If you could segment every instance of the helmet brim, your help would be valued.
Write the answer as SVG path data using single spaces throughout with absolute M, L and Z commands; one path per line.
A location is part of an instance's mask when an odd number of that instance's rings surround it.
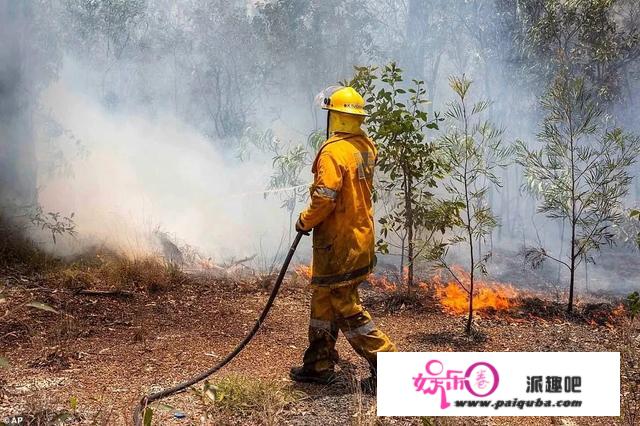
M 365 117 L 369 115 L 363 108 L 343 107 L 336 107 L 328 106 L 324 105 L 326 106 L 322 106 L 322 109 L 330 111 L 334 111 L 348 114 L 361 116 L 365 116 Z

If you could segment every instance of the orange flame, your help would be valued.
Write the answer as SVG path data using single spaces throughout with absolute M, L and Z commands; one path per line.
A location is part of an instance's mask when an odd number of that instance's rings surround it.
M 304 278 L 308 280 L 311 278 L 312 274 L 312 270 L 311 266 L 303 265 L 298 265 L 294 267 L 295 273 L 296 273 L 298 277 L 300 277 Z
M 395 283 L 388 279 L 387 275 L 377 275 L 371 274 L 367 279 L 371 286 L 375 288 L 379 289 L 383 291 L 395 291 L 397 287 Z
M 456 314 L 461 314 L 468 311 L 469 299 L 469 293 L 459 284 L 462 283 L 466 289 L 470 289 L 470 276 L 461 266 L 453 266 L 451 269 L 460 282 L 454 278 L 445 282 L 441 273 L 432 278 L 432 282 L 436 285 L 436 294 L 445 309 Z M 474 286 L 473 307 L 475 311 L 507 310 L 517 305 L 515 299 L 519 293 L 509 284 L 505 284 L 493 281 L 478 280 L 474 279 Z
M 622 317 L 626 315 L 626 310 L 624 304 L 620 303 L 613 309 L 612 314 L 612 315 L 614 318 L 618 318 Z

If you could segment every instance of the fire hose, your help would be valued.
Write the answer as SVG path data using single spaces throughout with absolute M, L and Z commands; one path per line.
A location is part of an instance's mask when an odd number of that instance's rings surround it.
M 298 232 L 289 250 L 275 283 L 268 300 L 259 317 L 250 331 L 224 359 L 214 366 L 209 369 L 202 372 L 193 377 L 170 388 L 165 389 L 155 393 L 148 394 L 143 397 L 134 411 L 133 418 L 135 426 L 142 426 L 144 412 L 149 404 L 159 400 L 184 391 L 188 388 L 212 375 L 222 368 L 238 355 L 253 338 L 266 318 L 274 302 L 292 258 L 303 235 L 309 235 L 302 232 Z

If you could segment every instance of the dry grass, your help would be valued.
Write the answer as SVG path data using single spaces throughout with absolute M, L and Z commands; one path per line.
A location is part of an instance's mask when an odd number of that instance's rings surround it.
M 27 237 L 25 229 L 11 223 L 0 213 L 0 266 L 14 265 L 18 264 L 28 266 L 31 270 L 40 271 L 57 264 L 58 260 L 38 248 L 34 241 Z
M 208 392 L 198 393 L 204 402 L 210 406 L 207 411 L 209 416 L 213 418 L 228 415 L 240 416 L 264 425 L 276 425 L 280 423 L 282 413 L 292 404 L 306 397 L 304 393 L 291 387 L 291 383 L 269 379 L 253 378 L 237 375 L 230 375 L 216 382 L 215 385 L 211 385 Z
M 100 269 L 100 273 L 103 279 L 113 287 L 117 289 L 133 291 L 145 291 L 151 293 L 161 292 L 178 285 L 184 281 L 185 277 L 180 268 L 173 263 L 165 262 L 162 258 L 150 257 L 130 259 L 125 257 L 120 257 L 106 261 Z
M 74 267 L 67 267 L 58 271 L 58 280 L 63 287 L 72 290 L 81 290 L 93 287 L 97 278 L 90 273 Z
M 23 418 L 23 424 L 33 426 L 44 426 L 68 424 L 79 424 L 81 419 L 70 409 L 52 408 L 60 405 L 59 401 L 49 397 L 44 393 L 39 392 L 25 401 L 23 413 L 14 415 Z
M 393 289 L 380 292 L 372 292 L 374 295 L 373 303 L 381 307 L 382 312 L 391 313 L 395 313 L 400 312 L 406 309 L 410 309 L 416 311 L 422 311 L 432 309 L 434 304 L 434 298 L 430 292 L 432 291 L 428 288 L 416 287 L 409 293 L 405 287 L 397 287 Z
M 111 253 L 105 254 L 95 254 L 76 259 L 72 263 L 62 264 L 55 268 L 49 277 L 51 281 L 64 288 L 76 291 L 95 289 L 130 292 L 139 291 L 150 293 L 158 293 L 180 285 L 187 279 L 180 267 L 157 256 L 151 256 L 132 258 Z
M 382 424 L 380 420 L 377 416 L 375 399 L 368 398 L 364 393 L 361 387 L 357 376 L 355 373 L 351 373 L 347 377 L 351 399 L 350 402 L 350 412 L 352 413 L 350 423 L 353 426 L 372 426 Z
M 75 291 L 99 287 L 105 287 L 116 290 L 158 292 L 166 290 L 183 282 L 185 277 L 179 266 L 158 256 L 132 257 L 114 252 L 102 247 L 95 247 L 72 259 L 65 261 L 48 254 L 39 248 L 36 243 L 26 236 L 25 229 L 10 223 L 0 215 L 0 266 L 20 265 L 31 272 L 49 272 L 49 278 L 62 287 Z

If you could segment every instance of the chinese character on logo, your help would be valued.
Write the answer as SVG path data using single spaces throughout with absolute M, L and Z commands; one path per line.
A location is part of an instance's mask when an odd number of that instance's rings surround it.
M 543 377 L 541 376 L 527 376 L 527 385 L 526 392 L 529 393 L 542 393 L 542 385 Z
M 458 370 L 447 370 L 445 374 L 441 375 L 444 371 L 444 367 L 441 361 L 435 360 L 430 360 L 425 367 L 426 376 L 422 372 L 413 378 L 413 383 L 417 392 L 432 395 L 440 392 L 440 408 L 445 409 L 451 405 L 447 400 L 447 391 L 467 391 L 473 395 L 479 397 L 484 397 L 493 393 L 497 388 L 499 381 L 499 376 L 497 370 L 491 364 L 484 362 L 477 362 L 468 367 L 466 371 Z
M 562 390 L 562 377 L 558 376 L 548 376 L 547 375 L 546 380 L 545 392 L 552 393 L 560 393 Z
M 581 393 L 580 386 L 581 388 L 581 376 L 566 376 L 564 379 L 564 388 L 565 392 L 570 393 Z

